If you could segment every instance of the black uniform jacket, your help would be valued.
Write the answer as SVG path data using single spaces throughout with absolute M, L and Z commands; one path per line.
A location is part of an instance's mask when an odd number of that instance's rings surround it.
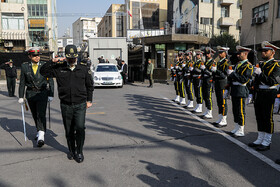
M 215 64 L 217 63 L 212 59 L 211 59 L 209 60 L 204 64 L 205 66 L 205 68 L 202 72 L 203 81 L 208 81 L 212 80 L 213 76 L 212 78 L 213 73 L 212 73 L 211 69 L 214 63 Z
M 225 87 L 227 83 L 227 72 L 229 64 L 229 63 L 228 59 L 225 58 L 221 60 L 217 63 L 217 69 L 215 73 L 213 73 L 213 79 L 215 82 L 215 89 L 217 89 L 221 90 L 225 89 Z
M 246 86 L 252 78 L 253 71 L 253 67 L 251 63 L 247 61 L 238 67 L 238 65 L 236 65 L 235 69 L 228 77 L 228 84 L 230 85 L 231 91 L 231 96 L 235 97 L 239 97 L 246 98 L 249 96 L 249 90 L 247 86 Z
M 88 101 L 92 102 L 93 92 L 94 88 L 93 85 L 93 81 L 92 74 L 90 70 L 88 70 L 87 66 L 81 65 L 78 64 L 73 71 L 70 69 L 68 64 L 65 60 L 62 64 L 54 63 L 51 61 L 47 63 L 41 68 L 40 72 L 43 76 L 50 77 L 56 77 L 59 97 L 62 103 L 69 104 L 80 104 L 85 102 Z
M 260 85 L 265 85 L 269 86 L 269 87 L 278 85 L 279 84 L 280 70 L 279 61 L 277 61 L 273 59 L 272 59 L 268 61 L 261 64 L 260 63 L 260 67 L 262 71 L 263 72 L 259 75 L 256 75 L 255 77 L 254 86 L 257 90 L 259 86 Z
M 0 67 L 1 68 L 5 70 L 6 76 L 6 77 L 15 78 L 17 77 L 17 70 L 15 66 L 10 67 L 8 64 L 1 64 Z
M 183 67 L 183 74 L 184 80 L 188 80 L 187 79 L 191 80 L 191 71 L 190 73 L 189 68 L 192 64 L 193 66 L 193 61 L 191 60 L 187 61 L 186 60 L 186 65 L 187 66 Z
M 201 75 L 202 71 L 200 68 L 202 61 L 200 58 L 199 60 L 197 60 L 194 64 L 193 68 L 194 68 L 192 72 L 191 73 L 193 77 L 198 78 L 198 77 L 194 75 Z
M 24 96 L 25 86 L 27 87 L 26 92 L 26 99 L 36 99 L 36 100 L 40 99 L 47 98 L 47 96 L 53 97 L 54 95 L 54 83 L 52 78 L 43 77 L 40 73 L 39 73 L 42 66 L 46 62 L 38 62 L 38 69 L 36 75 L 34 73 L 32 67 L 32 63 L 30 62 L 26 62 L 21 65 L 21 71 L 19 89 L 19 98 L 23 98 Z
M 176 69 L 176 79 L 177 81 L 181 81 L 183 78 L 183 69 L 182 65 L 183 61 L 179 61 L 175 64 L 178 65 L 178 69 L 174 68 Z

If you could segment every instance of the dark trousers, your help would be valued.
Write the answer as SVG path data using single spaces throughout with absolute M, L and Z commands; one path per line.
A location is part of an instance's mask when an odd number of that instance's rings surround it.
M 212 110 L 213 106 L 212 108 L 212 84 L 208 82 L 210 81 L 208 80 L 203 80 L 202 92 L 203 98 L 205 102 L 205 105 L 208 110 Z
M 28 99 L 28 104 L 32 114 L 32 116 L 34 120 L 37 130 L 38 131 L 42 131 L 46 132 L 46 115 L 47 101 L 48 103 L 47 98 L 41 98 L 40 100 L 38 99 L 36 100 Z
M 185 84 L 185 88 L 188 98 L 188 100 L 193 101 L 194 97 L 193 90 L 193 84 L 191 80 L 189 79 L 185 79 L 184 84 Z
M 185 95 L 184 82 L 182 79 L 177 80 L 179 81 L 176 80 L 177 84 L 178 94 L 176 95 L 180 95 L 181 98 L 185 98 Z
M 197 104 L 201 104 L 203 103 L 202 92 L 202 87 L 201 80 L 197 78 L 193 78 L 193 83 L 195 95 Z
M 260 90 L 256 92 L 256 99 L 254 103 L 255 113 L 257 123 L 258 127 L 258 131 L 269 133 L 273 134 L 274 130 L 273 111 L 275 99 L 277 94 L 277 90 L 275 89 L 271 89 L 269 90 Z
M 147 74 L 150 86 L 154 85 L 153 84 L 153 74 Z
M 226 116 L 227 114 L 228 106 L 227 108 L 227 103 L 226 99 L 223 99 L 224 91 L 226 90 L 222 89 L 219 89 L 215 88 L 217 102 L 219 115 L 220 114 L 223 114 L 221 115 Z
M 245 124 L 245 104 L 246 98 L 236 97 L 232 97 L 232 109 L 234 118 L 234 122 L 239 124 L 240 126 L 244 126 Z
M 61 103 L 60 106 L 61 106 L 61 110 L 65 131 L 65 135 L 66 137 L 69 150 L 70 151 L 74 153 L 75 153 L 76 150 L 78 154 L 82 153 L 85 137 L 85 123 L 86 107 L 86 103 L 78 104 L 74 105 Z
M 16 77 L 6 77 L 7 81 L 7 87 L 9 96 L 14 96 L 16 83 Z
M 176 94 L 176 95 L 180 95 L 179 90 L 179 84 L 177 80 L 177 77 L 174 82 L 174 86 Z
M 123 84 L 126 84 L 126 80 L 127 78 L 125 73 L 121 73 L 123 80 Z

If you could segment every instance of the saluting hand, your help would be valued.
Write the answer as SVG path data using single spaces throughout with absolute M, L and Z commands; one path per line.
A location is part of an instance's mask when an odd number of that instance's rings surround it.
M 64 61 L 66 58 L 64 57 L 60 57 L 56 58 L 53 58 L 52 61 L 55 62 L 55 63 Z

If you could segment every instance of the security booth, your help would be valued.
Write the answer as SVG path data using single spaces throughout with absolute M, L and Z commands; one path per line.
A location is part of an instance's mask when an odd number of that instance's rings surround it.
M 144 73 L 146 72 L 147 62 L 149 57 L 154 65 L 154 74 L 153 76 L 155 81 L 160 82 L 165 82 L 170 79 L 170 71 L 169 71 L 171 64 L 173 64 L 176 57 L 180 51 L 185 51 L 190 48 L 197 49 L 208 44 L 210 40 L 210 38 L 203 36 L 199 35 L 181 34 L 172 34 L 166 35 L 147 37 L 139 38 L 138 42 L 140 41 L 142 45 L 142 49 L 144 49 L 144 52 L 142 52 L 142 66 L 145 67 Z

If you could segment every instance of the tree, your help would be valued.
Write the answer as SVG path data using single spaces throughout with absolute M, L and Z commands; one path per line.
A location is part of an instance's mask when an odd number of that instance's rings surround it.
M 229 53 L 233 53 L 236 49 L 236 46 L 240 44 L 235 40 L 234 36 L 227 33 L 224 33 L 220 35 L 215 35 L 211 38 L 209 44 L 210 42 L 211 46 L 217 46 L 228 47 L 230 48 Z

